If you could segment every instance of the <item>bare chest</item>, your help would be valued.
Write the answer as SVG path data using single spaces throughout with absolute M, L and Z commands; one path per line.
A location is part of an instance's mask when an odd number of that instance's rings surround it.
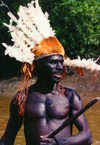
M 27 100 L 26 103 L 25 110 L 25 114 L 28 118 L 33 119 L 38 119 L 45 118 L 50 119 L 48 118 L 52 119 L 50 118 L 59 119 L 63 119 L 69 115 L 70 107 L 69 102 L 67 98 L 68 97 L 66 97 L 62 95 L 53 94 L 52 96 L 50 95 L 45 95 L 47 96 L 40 95 L 42 96 L 36 95 L 34 93 L 34 95 L 30 97 L 31 98 Z

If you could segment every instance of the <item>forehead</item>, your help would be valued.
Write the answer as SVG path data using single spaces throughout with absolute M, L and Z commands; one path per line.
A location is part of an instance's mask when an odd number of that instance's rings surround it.
M 63 56 L 61 55 L 55 54 L 57 55 L 53 55 L 46 57 L 46 61 L 52 61 L 50 60 L 54 61 L 52 60 L 56 61 L 54 60 L 59 61 L 63 61 Z
M 46 64 L 49 62 L 54 62 L 52 61 L 59 62 L 63 62 L 64 60 L 62 55 L 58 54 L 54 54 L 54 55 L 47 56 L 43 58 L 39 59 L 35 61 L 34 62 L 35 65 L 40 64 L 38 65 L 43 64 L 47 63 Z

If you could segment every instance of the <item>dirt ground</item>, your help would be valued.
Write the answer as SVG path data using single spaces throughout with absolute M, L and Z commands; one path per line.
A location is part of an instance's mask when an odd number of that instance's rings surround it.
M 96 72 L 92 72 L 90 71 L 84 70 L 84 74 L 85 75 L 81 76 L 78 74 L 77 74 L 75 69 L 69 68 L 71 69 L 67 68 L 66 71 L 66 79 L 64 79 L 61 83 L 63 86 L 71 88 L 75 90 L 84 91 L 100 91 L 100 72 L 98 72 L 96 80 L 94 78 L 96 77 L 94 77 L 96 74 Z M 0 80 L 0 95 L 9 96 L 9 95 L 13 95 L 15 94 L 17 89 L 20 84 L 20 80 L 21 81 L 20 77 L 15 77 L 11 78 L 7 80 Z M 35 83 L 34 77 L 32 80 L 31 78 L 30 85 L 34 83 Z

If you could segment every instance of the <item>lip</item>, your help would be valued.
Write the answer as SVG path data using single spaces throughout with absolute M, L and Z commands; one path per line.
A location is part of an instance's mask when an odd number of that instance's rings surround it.
M 52 75 L 56 77 L 58 78 L 61 78 L 62 75 L 60 73 L 56 73 Z

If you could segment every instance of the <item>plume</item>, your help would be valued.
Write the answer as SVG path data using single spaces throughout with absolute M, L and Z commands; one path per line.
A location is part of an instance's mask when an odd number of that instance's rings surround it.
M 84 68 L 88 70 L 89 69 L 94 71 L 95 70 L 100 71 L 100 64 L 99 66 L 96 62 L 98 61 L 96 59 L 95 62 L 93 58 L 91 59 L 86 59 L 88 60 L 84 59 L 81 59 L 78 55 L 78 59 L 75 59 L 71 60 L 70 58 L 66 58 L 64 61 L 64 65 L 66 66 L 75 67 L 79 67 Z
M 31 49 L 33 49 L 35 45 L 45 38 L 51 37 L 55 36 L 55 33 L 50 26 L 50 22 L 48 18 L 48 14 L 47 12 L 44 14 L 40 6 L 39 5 L 38 0 L 36 0 L 29 3 L 28 2 L 27 7 L 23 6 L 20 6 L 19 9 L 18 14 L 18 18 L 17 18 L 10 12 L 8 12 L 8 16 L 10 17 L 10 24 L 5 24 L 4 22 L 4 25 L 8 27 L 12 37 L 13 45 L 11 46 L 4 43 L 2 43 L 4 47 L 6 47 L 5 55 L 7 55 L 7 53 L 10 57 L 14 57 L 17 60 L 22 62 L 26 62 L 32 64 L 32 63 L 34 59 L 34 53 L 31 52 Z

